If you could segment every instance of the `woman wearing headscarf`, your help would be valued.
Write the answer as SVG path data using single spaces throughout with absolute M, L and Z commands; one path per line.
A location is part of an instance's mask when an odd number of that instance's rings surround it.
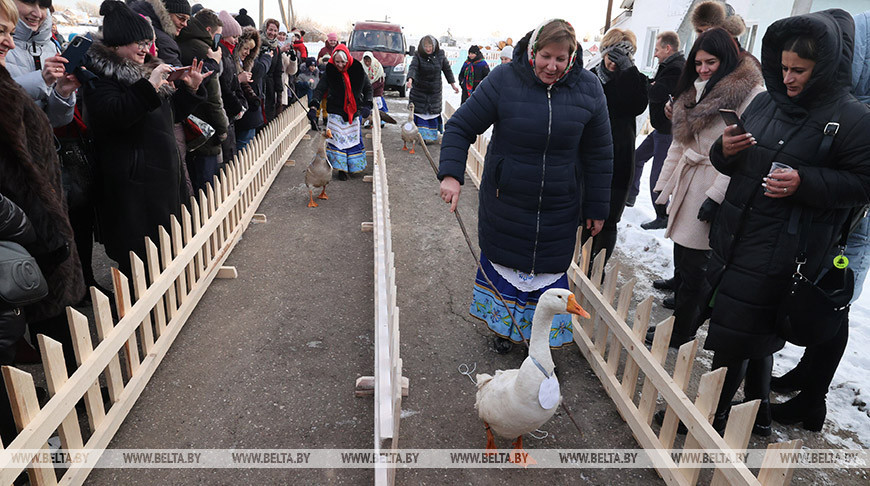
M 585 225 L 597 235 L 608 215 L 613 154 L 606 99 L 600 81 L 591 73 L 574 64 L 580 50 L 573 27 L 562 19 L 552 19 L 540 25 L 517 44 L 512 63 L 495 68 L 477 89 L 479 95 L 472 96 L 448 121 L 440 154 L 441 198 L 455 211 L 463 181 L 468 149 L 477 136 L 493 125 L 479 192 L 479 226 L 480 263 L 493 288 L 479 269 L 474 285 L 470 314 L 486 323 L 496 335 L 495 348 L 500 353 L 508 352 L 515 343 L 529 337 L 535 307 L 540 296 L 549 288 L 568 288 L 567 272 L 574 251 L 578 226 Z M 549 334 L 552 348 L 573 343 L 572 324 L 569 316 L 556 316 Z M 513 314 L 520 329 L 515 328 L 507 313 Z M 495 289 L 505 297 L 508 307 L 498 298 Z
M 372 52 L 366 51 L 363 55 L 363 63 L 370 82 L 372 84 L 373 98 L 375 104 L 374 108 L 376 108 L 383 112 L 388 112 L 387 104 L 384 97 L 385 77 L 385 73 L 381 64 L 376 58 Z M 380 126 L 384 126 L 383 120 Z
M 145 236 L 157 241 L 158 226 L 169 227 L 170 215 L 177 215 L 182 201 L 182 168 L 176 143 L 173 124 L 187 117 L 206 96 L 202 81 L 208 74 L 201 73 L 202 61 L 197 62 L 173 85 L 167 79 L 173 67 L 149 56 L 148 51 L 153 44 L 154 34 L 150 22 L 119 1 L 105 0 L 99 10 L 104 17 L 102 36 L 96 39 L 90 50 L 86 68 L 97 77 L 83 87 L 83 114 L 93 137 L 98 168 L 96 182 L 98 189 L 97 213 L 106 254 L 117 263 L 122 272 L 130 275 L 130 250 L 145 260 Z
M 636 117 L 645 111 L 648 101 L 648 78 L 639 72 L 633 61 L 633 55 L 636 50 L 636 37 L 632 31 L 615 28 L 607 32 L 600 43 L 602 62 L 591 71 L 597 75 L 603 87 L 607 102 L 613 145 L 613 175 L 611 181 L 610 209 L 603 228 L 593 240 L 593 255 L 605 249 L 607 260 L 612 256 L 617 240 L 617 224 L 620 220 L 626 205 L 628 194 L 634 177 L 636 136 Z M 591 236 L 588 229 L 582 235 L 583 241 Z
M 468 51 L 468 56 L 461 68 L 459 74 L 459 82 L 462 92 L 461 103 L 464 103 L 476 88 L 490 72 L 489 65 L 483 57 L 479 46 L 473 44 Z
M 715 289 L 706 348 L 714 351 L 713 368 L 724 367 L 728 369 L 713 425 L 725 425 L 733 396 L 745 376 L 744 398 L 762 400 L 753 431 L 763 435 L 770 434 L 771 411 L 777 421 L 787 424 L 802 422 L 805 428 L 820 431 L 825 419 L 825 397 L 838 360 L 822 363 L 804 380 L 802 393 L 780 406 L 769 406 L 772 354 L 785 345 L 777 329 L 778 308 L 787 294 L 798 260 L 804 260 L 799 272 L 812 283 L 832 264 L 832 257 L 855 208 L 870 203 L 870 110 L 850 95 L 855 24 L 850 14 L 838 8 L 779 20 L 767 28 L 762 47 L 762 70 L 767 90 L 754 99 L 742 117 L 747 134 L 738 135 L 735 127 L 728 127 L 709 152 L 713 165 L 732 178 L 710 235 L 713 254 L 707 276 L 710 291 Z M 842 323 L 829 349 L 842 350 L 848 335 L 848 323 Z M 770 170 L 773 160 L 789 165 L 793 170 Z
M 361 135 L 361 118 L 366 118 L 371 114 L 372 104 L 372 88 L 365 70 L 359 62 L 354 60 L 345 45 L 338 45 L 335 50 L 327 66 L 326 73 L 320 80 L 309 102 L 309 120 L 316 120 L 318 106 L 326 95 L 326 110 L 328 114 L 327 126 L 333 134 L 327 145 L 327 157 L 332 166 L 339 171 L 337 176 L 341 180 L 348 180 L 348 173 L 356 173 L 365 169 L 366 165 L 365 147 Z
M 406 84 L 407 89 L 411 90 L 409 96 L 410 102 L 414 104 L 414 121 L 425 142 L 437 142 L 439 134 L 443 131 L 443 123 L 441 117 L 442 107 L 442 86 L 441 77 L 442 73 L 453 88 L 455 93 L 460 93 L 449 63 L 444 53 L 439 47 L 438 41 L 432 35 L 427 35 L 421 40 L 409 67 Z

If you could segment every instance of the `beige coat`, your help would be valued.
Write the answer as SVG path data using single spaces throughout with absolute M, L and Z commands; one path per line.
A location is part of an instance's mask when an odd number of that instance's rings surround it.
M 712 165 L 709 158 L 710 147 L 723 133 L 726 126 L 718 112 L 720 108 L 732 109 L 741 114 L 755 96 L 763 91 L 760 67 L 754 57 L 748 56 L 742 59 L 735 70 L 716 84 L 711 92 L 694 107 L 690 109 L 685 107 L 688 101 L 694 101 L 696 96 L 695 87 L 691 87 L 676 100 L 672 119 L 674 139 L 664 163 L 655 190 L 661 193 L 656 203 L 667 204 L 670 197 L 668 226 L 665 235 L 681 246 L 701 250 L 710 250 L 709 239 L 710 223 L 699 221 L 697 215 L 702 204 L 708 197 L 718 203 L 723 201 L 730 179 L 716 170 Z

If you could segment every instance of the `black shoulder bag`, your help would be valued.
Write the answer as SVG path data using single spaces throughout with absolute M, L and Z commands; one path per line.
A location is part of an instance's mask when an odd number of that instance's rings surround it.
M 48 295 L 48 285 L 36 261 L 27 250 L 17 243 L 6 241 L 0 241 L 0 275 L 4 276 L 0 280 L 0 309 L 16 309 L 39 301 Z
M 833 259 L 833 266 L 826 270 L 821 278 L 815 283 L 807 279 L 801 272 L 801 268 L 807 261 L 808 242 L 812 219 L 808 217 L 804 224 L 799 239 L 799 252 L 796 258 L 796 270 L 791 279 L 787 293 L 780 303 L 777 313 L 777 327 L 779 336 L 791 343 L 801 346 L 822 343 L 834 337 L 846 320 L 854 290 L 854 274 L 843 255 L 850 230 L 851 216 L 842 227 L 839 243 L 839 255 Z M 832 121 L 827 123 L 824 129 L 825 136 L 819 150 L 823 158 L 827 156 L 839 127 L 837 110 Z

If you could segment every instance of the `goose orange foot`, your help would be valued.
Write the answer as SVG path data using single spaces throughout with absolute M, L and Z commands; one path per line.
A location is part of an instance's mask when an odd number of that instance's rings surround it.
M 485 449 L 487 450 L 486 454 L 494 454 L 498 451 L 495 443 L 495 439 L 489 425 L 485 422 L 484 422 L 486 433 L 487 440 Z
M 415 149 L 413 148 L 409 150 L 410 155 L 411 154 L 415 154 Z
M 510 454 L 509 461 L 526 468 L 530 465 L 534 465 L 538 463 L 532 458 L 528 452 L 523 449 L 522 440 L 522 435 L 512 444 L 514 448 Z
M 403 151 L 407 151 L 408 149 L 406 145 L 407 144 L 403 144 L 403 148 L 402 149 Z
M 309 190 L 309 202 L 307 206 L 307 207 L 311 208 L 314 207 L 318 207 L 318 204 L 314 201 L 313 196 L 313 195 L 310 189 Z
M 317 197 L 318 199 L 327 200 L 329 199 L 325 192 L 325 186 L 322 190 L 322 191 Z

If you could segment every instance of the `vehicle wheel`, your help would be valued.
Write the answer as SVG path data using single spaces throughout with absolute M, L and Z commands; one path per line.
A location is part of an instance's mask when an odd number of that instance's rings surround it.
M 406 88 L 403 84 L 402 86 L 400 86 L 398 90 L 399 96 L 400 98 L 404 98 L 406 95 Z

